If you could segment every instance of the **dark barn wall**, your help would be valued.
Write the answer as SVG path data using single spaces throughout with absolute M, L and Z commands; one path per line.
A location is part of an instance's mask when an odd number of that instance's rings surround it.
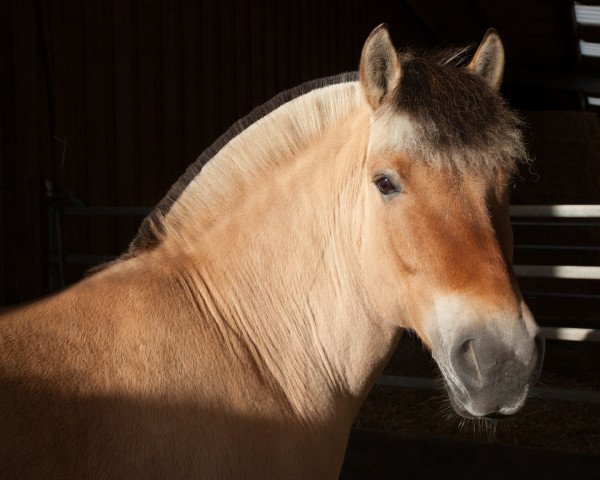
M 274 94 L 303 81 L 356 68 L 362 44 L 373 26 L 388 21 L 398 44 L 430 44 L 432 40 L 426 28 L 403 2 L 324 1 L 310 0 L 278 1 L 160 1 L 156 0 L 60 1 L 8 0 L 0 3 L 0 141 L 2 194 L 0 198 L 0 304 L 13 304 L 48 292 L 48 204 L 43 181 L 48 178 L 89 206 L 150 206 L 156 203 L 181 173 L 229 125 Z M 123 251 L 134 234 L 140 218 L 62 218 L 63 251 L 71 253 L 115 254 Z M 67 283 L 80 277 L 84 267 L 68 267 Z

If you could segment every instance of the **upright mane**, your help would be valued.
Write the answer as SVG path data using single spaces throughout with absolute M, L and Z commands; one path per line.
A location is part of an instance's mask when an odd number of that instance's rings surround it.
M 144 250 L 151 249 L 159 243 L 164 230 L 164 219 L 189 185 L 194 181 L 209 162 L 225 149 L 228 145 L 251 127 L 272 114 L 277 110 L 310 93 L 326 87 L 350 83 L 357 84 L 358 72 L 349 72 L 306 82 L 294 88 L 281 92 L 270 100 L 254 109 L 247 115 L 236 122 L 197 158 L 171 187 L 167 193 L 150 214 L 142 222 L 137 234 L 131 242 L 126 256 L 132 256 Z M 339 99 L 331 95 L 329 99 L 321 98 L 317 99 L 318 111 L 304 112 L 303 118 L 279 118 L 282 124 L 279 129 L 286 126 L 286 131 L 278 132 L 270 132 L 275 142 L 291 141 L 290 147 L 297 143 L 303 133 L 304 141 L 323 130 L 344 110 L 357 103 L 357 92 L 339 92 Z M 275 135 L 284 135 L 282 140 Z

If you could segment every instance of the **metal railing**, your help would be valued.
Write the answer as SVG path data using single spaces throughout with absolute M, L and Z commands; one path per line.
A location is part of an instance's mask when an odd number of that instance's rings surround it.
M 510 210 L 511 218 L 551 218 L 600 219 L 600 205 L 523 205 L 519 206 L 512 206 Z M 517 276 L 524 277 L 555 279 L 600 280 L 600 266 L 546 265 L 514 265 L 514 269 Z M 571 327 L 542 327 L 543 334 L 548 339 L 575 341 L 600 341 L 600 330 Z M 561 250 L 580 251 L 579 247 L 560 246 Z M 575 226 L 588 226 L 593 227 L 598 226 L 595 222 L 591 223 L 580 222 Z M 582 295 L 590 299 L 600 299 L 600 295 Z M 587 251 L 596 251 L 597 247 L 582 247 Z M 560 222 L 560 226 L 567 226 L 572 224 Z M 543 222 L 545 227 L 553 224 L 550 222 Z M 528 225 L 535 226 L 535 222 L 529 222 Z M 577 294 L 571 294 L 575 300 Z M 532 250 L 536 246 L 531 246 Z

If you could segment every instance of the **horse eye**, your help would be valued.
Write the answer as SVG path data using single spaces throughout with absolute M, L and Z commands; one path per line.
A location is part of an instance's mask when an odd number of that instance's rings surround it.
M 382 177 L 378 179 L 375 182 L 380 192 L 384 195 L 388 195 L 397 192 L 397 190 L 391 181 L 386 177 Z

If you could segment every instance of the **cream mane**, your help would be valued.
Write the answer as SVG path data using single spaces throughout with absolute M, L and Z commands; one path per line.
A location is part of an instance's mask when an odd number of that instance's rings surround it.
M 131 244 L 128 255 L 135 255 L 139 251 L 153 246 L 166 236 L 176 235 L 189 218 L 198 218 L 204 211 L 214 214 L 232 192 L 251 184 L 256 178 L 264 177 L 276 166 L 288 161 L 317 139 L 332 126 L 344 119 L 364 101 L 355 71 L 307 83 L 279 95 L 238 122 L 208 149 L 200 157 L 172 187 L 163 200 L 143 222 L 138 234 Z

